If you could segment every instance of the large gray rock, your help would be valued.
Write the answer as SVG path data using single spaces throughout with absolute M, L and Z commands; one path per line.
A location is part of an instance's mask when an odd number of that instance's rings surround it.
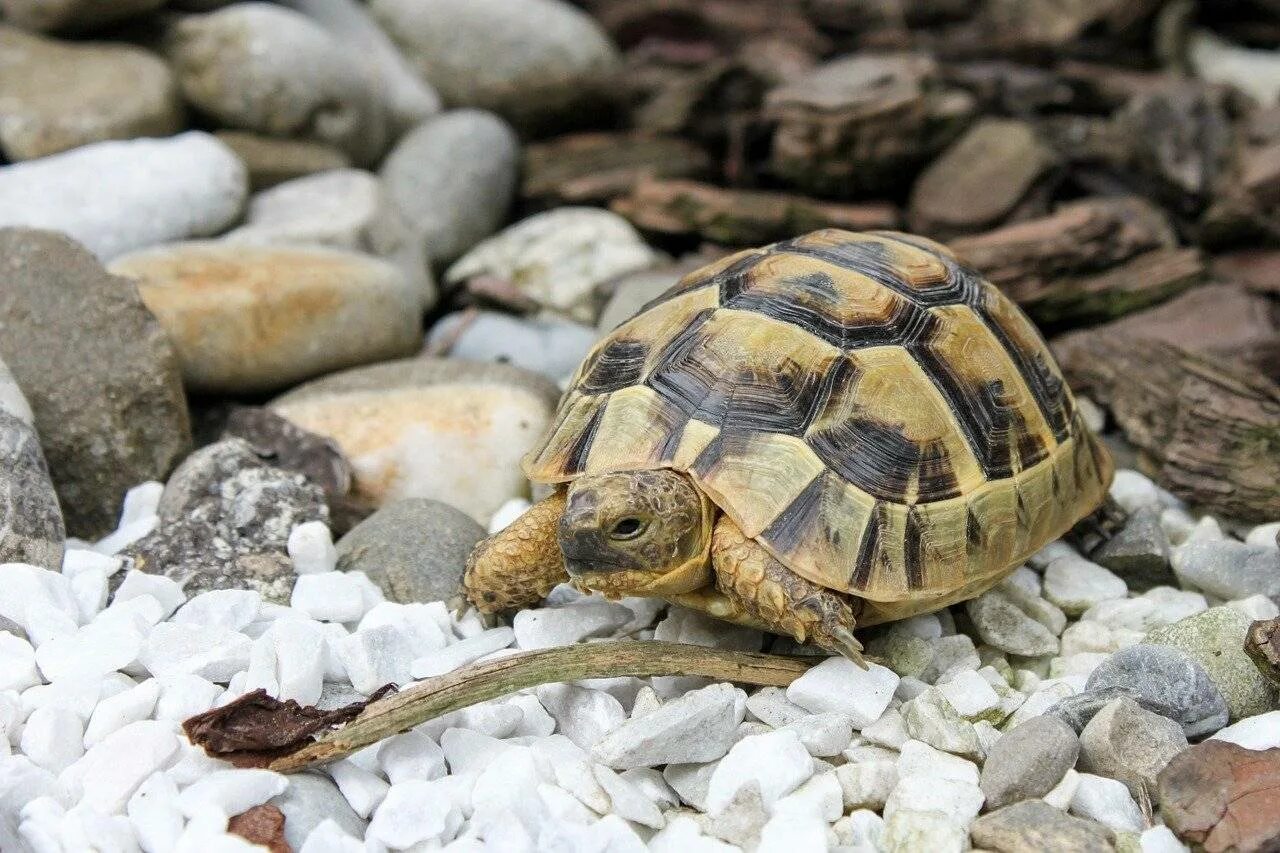
M 1101 708 L 1080 734 L 1080 770 L 1115 779 L 1125 783 L 1138 801 L 1145 795 L 1153 801 L 1158 801 L 1157 777 L 1172 758 L 1187 747 L 1188 741 L 1179 724 L 1163 716 L 1143 709 L 1132 698 L 1120 696 Z
M 11 162 L 36 158 L 94 142 L 148 136 L 168 136 L 182 128 L 182 109 L 174 77 L 163 61 L 145 51 L 125 45 L 61 43 L 0 26 L 0 116 L 0 149 Z
M 371 11 L 412 62 L 450 105 L 480 107 L 498 112 L 518 126 L 545 130 L 604 100 L 619 64 L 617 51 L 597 23 L 584 12 L 560 0 L 523 0 L 517 4 L 501 0 L 372 0 Z
M 419 295 L 422 310 L 429 309 L 436 300 L 436 289 L 424 245 L 391 203 L 386 190 L 374 174 L 357 169 L 336 169 L 285 182 L 254 196 L 250 201 L 244 225 L 224 236 L 225 241 L 255 245 L 286 244 L 318 245 L 357 251 L 382 257 L 399 267 Z
M 448 359 L 409 359 L 345 371 L 307 383 L 270 403 L 272 409 L 302 428 L 334 440 L 355 468 L 355 494 L 378 506 L 406 497 L 427 497 L 450 503 L 485 524 L 506 500 L 528 494 L 528 484 L 518 465 L 551 422 L 560 394 L 558 387 L 545 377 L 510 366 Z
M 300 475 L 269 466 L 259 458 L 245 441 L 229 438 L 195 452 L 174 472 L 162 496 L 160 508 L 162 523 L 154 532 L 129 546 L 122 554 L 133 560 L 136 569 L 166 576 L 181 584 L 189 597 L 212 589 L 254 589 L 271 601 L 288 604 L 294 581 L 293 564 L 286 555 L 288 536 L 295 525 L 329 518 L 323 492 Z
M 349 153 L 356 163 L 367 166 L 383 153 L 388 140 L 386 112 L 378 91 L 377 77 L 355 53 L 320 25 L 299 12 L 266 3 L 246 1 L 206 15 L 181 18 L 166 36 L 166 47 L 187 100 L 225 126 L 280 136 L 304 138 L 329 143 Z
M 171 344 L 130 283 L 107 274 L 86 250 L 63 235 L 20 229 L 0 229 L 0 257 L 5 265 L 4 284 L 0 289 L 0 353 L 26 394 L 71 535 L 93 538 L 114 529 L 125 490 L 140 482 L 163 478 L 191 447 L 191 433 L 179 369 Z
M 1198 661 L 1221 692 L 1233 721 L 1272 710 L 1280 701 L 1276 686 L 1267 681 L 1244 650 L 1245 636 L 1252 621 L 1247 615 L 1231 607 L 1222 606 L 1212 608 L 1169 625 L 1156 628 L 1148 634 L 1146 642 L 1180 649 Z
M 1051 791 L 1075 764 L 1080 746 L 1075 730 L 1052 715 L 1042 715 L 1030 719 L 1016 726 L 997 740 L 987 756 L 982 771 L 979 784 L 986 797 L 986 808 L 993 810 L 1023 800 L 1042 797 Z
M 0 359 L 0 563 L 21 562 L 60 572 L 65 538 L 62 515 L 33 423 L 31 410 L 4 362 Z
M 459 591 L 467 557 L 475 544 L 486 536 L 486 531 L 471 517 L 450 505 L 431 499 L 411 498 L 388 504 L 352 529 L 337 544 L 339 570 L 365 572 L 389 600 L 404 603 L 447 600 Z
M 10 23 L 25 29 L 45 31 L 60 30 L 83 30 L 120 20 L 159 8 L 166 0 L 0 0 L 0 10 Z
M 393 133 L 397 136 L 441 109 L 441 100 L 433 87 L 419 76 L 386 34 L 371 17 L 365 5 L 357 0 L 282 0 L 283 4 L 309 16 L 339 39 L 370 66 L 377 76 L 380 94 L 385 103 Z
M 1143 707 L 1179 723 L 1188 738 L 1205 735 L 1227 725 L 1228 709 L 1224 697 L 1204 666 L 1184 650 L 1168 646 L 1142 643 L 1119 650 L 1107 658 L 1090 675 L 1084 692 L 1070 699 L 1078 701 L 1081 711 L 1073 715 L 1063 713 L 1065 702 L 1053 710 L 1078 730 L 1082 729 L 1096 712 L 1113 698 L 1123 695 L 1131 697 Z
M 130 250 L 179 239 L 219 233 L 239 217 L 248 194 L 246 168 L 228 147 L 206 133 L 190 132 L 167 138 L 103 142 L 0 169 L 0 226 L 18 226 L 63 231 L 105 261 Z
M 364 254 L 315 246 L 253 246 L 207 241 L 194 241 L 151 248 L 119 257 L 110 266 L 111 271 L 136 282 L 141 297 L 173 341 L 188 389 L 217 393 L 242 394 L 280 389 L 317 375 L 357 365 L 408 355 L 419 349 L 421 338 L 421 292 L 392 264 Z
M 394 147 L 381 166 L 380 175 L 394 205 L 420 239 L 431 261 L 439 266 L 450 263 L 502 225 L 516 190 L 519 153 L 517 137 L 508 124 L 494 114 L 478 110 L 453 110 L 433 117 L 407 133 Z

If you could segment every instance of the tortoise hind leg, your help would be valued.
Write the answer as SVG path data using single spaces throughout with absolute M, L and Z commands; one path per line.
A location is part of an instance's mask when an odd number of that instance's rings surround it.
M 1126 511 L 1108 494 L 1096 510 L 1078 522 L 1062 537 L 1082 554 L 1089 556 L 1112 538 L 1124 527 L 1128 517 Z
M 713 535 L 711 554 L 717 587 L 721 594 L 772 632 L 790 636 L 801 642 L 810 641 L 831 652 L 845 656 L 865 669 L 861 645 L 853 635 L 855 624 L 854 599 L 811 582 L 790 571 L 753 539 L 747 537 L 729 518 L 722 516 L 717 522 Z
M 557 537 L 557 526 L 565 508 L 566 492 L 561 490 L 533 506 L 506 528 L 477 544 L 468 559 L 463 580 L 463 590 L 466 598 L 482 613 L 490 614 L 532 606 L 546 596 L 553 587 L 569 579 Z

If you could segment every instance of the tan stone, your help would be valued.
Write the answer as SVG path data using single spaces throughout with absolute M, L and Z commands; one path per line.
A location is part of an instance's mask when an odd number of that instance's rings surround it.
M 298 426 L 333 439 L 353 464 L 356 493 L 379 505 L 402 498 L 425 497 L 447 502 L 486 524 L 494 511 L 509 498 L 529 495 L 529 488 L 518 463 L 551 422 L 559 394 L 558 388 L 543 376 L 511 366 L 439 359 L 410 359 L 349 371 L 312 382 L 277 399 L 270 407 Z
M 250 246 L 200 241 L 168 245 L 124 255 L 112 263 L 110 271 L 136 280 L 141 296 L 174 342 L 187 388 L 206 392 L 241 393 L 277 389 L 323 373 L 415 352 L 422 338 L 418 294 L 396 267 L 367 255 L 318 247 Z

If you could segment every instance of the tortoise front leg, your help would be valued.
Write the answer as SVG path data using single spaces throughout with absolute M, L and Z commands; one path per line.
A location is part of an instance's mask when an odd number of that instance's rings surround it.
M 546 596 L 554 586 L 569 579 L 557 536 L 557 526 L 566 505 L 566 492 L 560 490 L 533 506 L 506 528 L 477 544 L 468 560 L 463 579 L 464 595 L 481 613 L 490 614 L 532 606 Z
M 748 537 L 725 515 L 717 521 L 713 535 L 711 554 L 717 589 L 730 602 L 775 633 L 791 636 L 800 642 L 810 641 L 831 652 L 845 656 L 865 669 L 866 665 L 861 654 L 862 646 L 852 633 L 856 623 L 851 597 L 810 582 L 785 567 L 756 541 Z

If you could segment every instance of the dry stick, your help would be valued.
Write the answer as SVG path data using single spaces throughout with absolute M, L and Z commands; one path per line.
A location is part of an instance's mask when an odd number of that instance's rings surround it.
M 777 686 L 786 686 L 823 658 L 808 659 L 706 648 L 688 644 L 645 641 L 641 642 L 603 642 L 525 652 L 465 668 L 432 679 L 371 704 L 346 726 L 322 736 L 319 740 L 272 762 L 268 769 L 280 772 L 296 772 L 344 757 L 368 745 L 446 713 L 539 684 L 593 678 L 671 676 L 702 676 L 724 681 Z

